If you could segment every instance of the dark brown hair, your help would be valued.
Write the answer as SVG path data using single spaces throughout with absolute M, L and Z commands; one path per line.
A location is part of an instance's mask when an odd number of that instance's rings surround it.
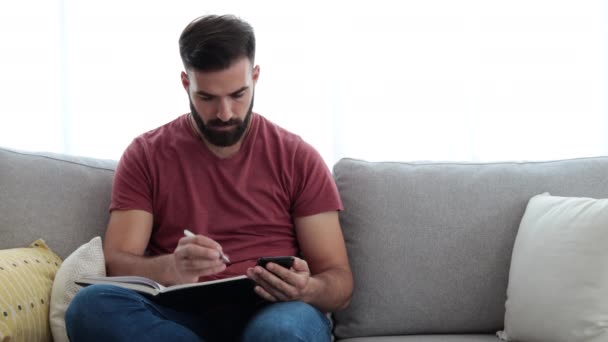
M 233 15 L 209 15 L 200 17 L 191 22 L 183 31 L 179 40 L 180 55 L 185 68 L 201 71 L 215 71 L 228 68 L 236 60 L 246 56 L 254 65 L 255 51 L 255 37 L 253 29 L 248 23 Z

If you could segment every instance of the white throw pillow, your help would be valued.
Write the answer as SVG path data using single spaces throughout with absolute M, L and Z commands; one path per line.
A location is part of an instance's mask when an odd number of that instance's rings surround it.
M 505 340 L 523 342 L 608 342 L 608 199 L 559 197 L 542 194 L 530 199 L 518 231 L 512 255 L 506 301 L 505 330 L 498 332 L 498 336 Z
M 49 314 L 50 324 L 54 342 L 68 342 L 64 318 L 66 310 L 72 299 L 81 288 L 73 282 L 80 277 L 93 275 L 98 276 L 105 276 L 106 272 L 101 237 L 95 237 L 89 242 L 81 246 L 66 258 L 57 272 L 53 284 L 51 295 L 50 310 Z

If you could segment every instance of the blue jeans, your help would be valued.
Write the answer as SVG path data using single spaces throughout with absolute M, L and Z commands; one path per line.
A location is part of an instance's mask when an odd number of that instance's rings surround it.
M 71 342 L 89 341 L 227 341 L 331 341 L 331 326 L 326 316 L 315 308 L 303 302 L 290 302 L 270 303 L 259 300 L 249 303 L 241 303 L 237 306 L 208 309 L 177 309 L 155 303 L 153 300 L 134 291 L 110 285 L 91 285 L 80 290 L 71 303 L 65 315 L 67 332 Z

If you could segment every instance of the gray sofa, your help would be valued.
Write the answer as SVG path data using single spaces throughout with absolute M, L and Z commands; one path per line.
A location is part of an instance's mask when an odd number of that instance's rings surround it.
M 350 307 L 334 314 L 334 335 L 338 341 L 468 342 L 499 341 L 495 334 L 503 325 L 510 258 L 518 226 L 529 198 L 543 192 L 565 196 L 608 197 L 608 157 L 545 162 L 511 163 L 372 163 L 344 158 L 334 166 L 333 171 L 345 208 L 340 217 L 355 279 L 355 292 Z M 96 235 L 103 236 L 108 217 L 108 206 L 115 161 L 80 158 L 54 154 L 38 154 L 0 149 L 0 249 L 25 246 L 40 237 L 62 258 Z

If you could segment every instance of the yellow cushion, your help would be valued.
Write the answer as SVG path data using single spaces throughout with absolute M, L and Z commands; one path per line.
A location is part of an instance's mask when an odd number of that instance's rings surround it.
M 61 259 L 47 247 L 43 240 L 39 239 L 32 243 L 29 247 L 0 250 L 0 341 L 4 342 L 11 341 L 52 341 L 51 332 L 48 320 L 50 296 L 54 277 L 61 263 Z

